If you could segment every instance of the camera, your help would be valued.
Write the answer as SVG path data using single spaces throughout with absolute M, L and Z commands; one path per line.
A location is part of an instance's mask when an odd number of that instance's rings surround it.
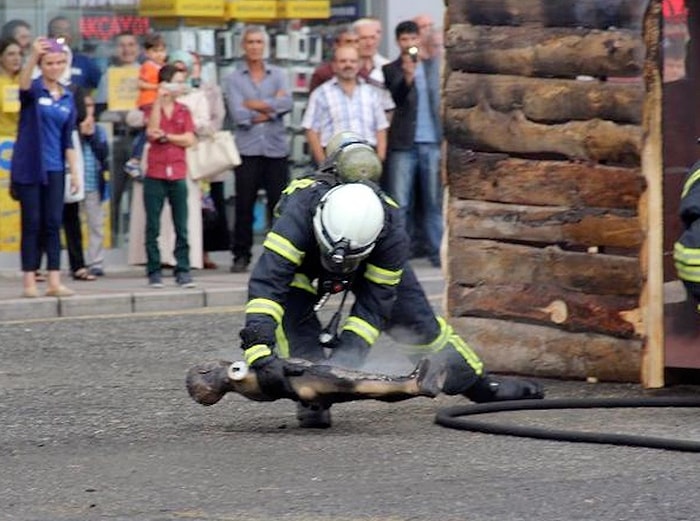
M 418 61 L 418 58 L 419 50 L 417 46 L 412 46 L 407 49 L 407 52 L 411 58 L 414 63 Z

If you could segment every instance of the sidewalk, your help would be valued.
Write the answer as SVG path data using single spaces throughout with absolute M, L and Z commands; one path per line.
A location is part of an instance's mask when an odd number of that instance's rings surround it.
M 193 270 L 192 275 L 198 287 L 191 289 L 181 289 L 176 284 L 171 270 L 164 270 L 165 289 L 153 289 L 148 286 L 143 267 L 133 266 L 105 266 L 106 276 L 93 281 L 73 281 L 68 274 L 62 274 L 62 282 L 77 293 L 73 296 L 65 298 L 45 297 L 30 299 L 21 297 L 22 287 L 20 270 L 14 269 L 0 269 L 0 322 L 17 320 L 104 315 L 114 315 L 134 313 L 185 310 L 210 307 L 242 307 L 247 301 L 247 285 L 249 273 L 229 273 L 231 258 L 229 252 L 217 252 L 210 257 L 218 264 L 217 270 Z M 418 277 L 433 281 L 441 279 L 440 269 L 431 268 L 428 262 L 421 259 L 413 263 Z M 40 295 L 45 291 L 46 283 L 39 283 Z M 259 253 L 259 247 L 255 247 L 253 263 Z

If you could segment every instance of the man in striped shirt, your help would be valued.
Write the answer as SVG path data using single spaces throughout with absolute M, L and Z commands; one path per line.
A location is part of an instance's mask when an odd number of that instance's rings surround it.
M 353 46 L 340 46 L 334 52 L 333 65 L 335 76 L 312 92 L 302 122 L 313 159 L 319 165 L 326 159 L 324 149 L 331 137 L 342 131 L 352 131 L 358 134 L 374 147 L 381 160 L 385 159 L 388 122 L 383 104 L 377 89 L 358 76 L 359 68 L 359 59 L 358 50 Z

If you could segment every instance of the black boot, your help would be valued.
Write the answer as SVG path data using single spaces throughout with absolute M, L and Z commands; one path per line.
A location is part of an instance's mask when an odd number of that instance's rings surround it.
M 468 398 L 477 403 L 512 400 L 535 399 L 540 399 L 544 398 L 544 389 L 540 383 L 530 380 L 515 378 L 494 378 L 490 376 L 486 376 L 481 378 L 463 394 Z
M 298 418 L 300 428 L 316 428 L 323 429 L 331 427 L 331 419 L 330 408 L 317 405 L 306 405 L 302 403 L 297 403 L 297 420 Z

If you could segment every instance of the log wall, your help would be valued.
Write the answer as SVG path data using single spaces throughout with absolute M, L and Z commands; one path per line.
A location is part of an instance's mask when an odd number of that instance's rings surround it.
M 446 14 L 445 63 L 443 91 L 448 250 L 446 308 L 451 322 L 484 358 L 490 370 L 564 378 L 595 378 L 611 381 L 640 381 L 645 342 L 644 309 L 639 305 L 648 278 L 640 258 L 647 236 L 639 209 L 648 188 L 641 166 L 645 135 L 643 117 L 646 89 L 643 77 L 646 47 L 643 36 L 648 0 L 448 0 Z

